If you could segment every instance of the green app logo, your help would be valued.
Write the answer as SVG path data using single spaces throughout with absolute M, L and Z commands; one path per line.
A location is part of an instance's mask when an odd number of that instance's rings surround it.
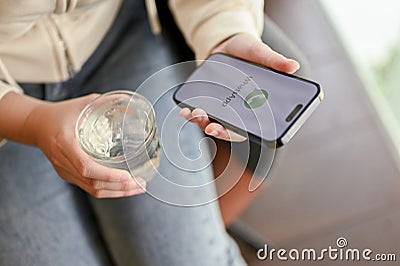
M 245 107 L 249 109 L 254 109 L 259 107 L 266 103 L 266 102 L 268 99 L 268 92 L 264 90 L 255 88 L 255 89 L 246 96 L 244 102 Z

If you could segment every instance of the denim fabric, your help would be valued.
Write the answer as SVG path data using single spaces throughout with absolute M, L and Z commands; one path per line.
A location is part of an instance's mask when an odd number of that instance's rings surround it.
M 0 189 L 0 265 L 200 265 L 241 265 L 245 264 L 235 243 L 226 233 L 221 217 L 217 201 L 196 207 L 179 207 L 168 204 L 154 198 L 148 194 L 119 199 L 107 199 L 99 200 L 87 195 L 79 189 L 66 183 L 59 177 L 43 154 L 36 148 L 9 142 L 0 150 L 0 178 L 2 182 Z M 148 24 L 143 1 L 125 1 L 117 20 L 104 41 L 85 65 L 70 81 L 52 84 L 21 84 L 27 94 L 50 101 L 57 101 L 94 92 L 101 92 L 121 88 L 134 90 L 149 76 L 164 67 L 179 60 L 167 47 L 164 38 L 152 35 Z M 205 183 L 213 180 L 211 165 L 195 173 L 184 171 L 172 164 L 162 155 L 160 169 L 163 175 L 186 182 Z M 182 132 L 182 147 L 188 156 L 195 157 L 198 150 L 198 145 L 204 134 L 194 125 L 188 125 Z M 170 91 L 155 107 L 157 116 L 167 114 L 175 105 Z M 199 199 L 207 194 L 209 198 L 215 197 L 215 189 L 207 189 L 198 195 Z M 190 195 L 195 202 L 196 195 Z M 209 160 L 205 152 L 204 160 Z M 176 116 L 176 120 L 182 119 Z
M 89 196 L 79 189 L 64 182 L 57 174 L 39 149 L 16 143 L 8 142 L 0 151 L 0 265 L 169 265 L 219 265 L 244 265 L 245 263 L 235 242 L 227 235 L 221 217 L 217 201 L 195 207 L 179 207 L 164 203 L 148 194 L 119 199 L 96 199 Z M 152 35 L 148 24 L 143 1 L 126 0 L 115 23 L 103 42 L 80 71 L 69 81 L 52 84 L 21 84 L 27 94 L 50 101 L 57 101 L 94 92 L 105 92 L 109 90 L 122 88 L 134 90 L 147 78 L 160 69 L 183 59 L 171 49 L 171 39 Z M 189 173 L 175 166 L 162 154 L 160 172 L 175 181 L 190 184 L 206 183 L 213 180 L 211 165 L 199 171 Z M 198 146 L 204 134 L 194 125 L 189 125 L 183 129 L 181 146 L 186 156 L 195 158 L 198 154 Z M 175 107 L 170 90 L 155 107 L 159 124 L 163 117 Z M 203 197 L 211 198 L 216 195 L 215 189 L 209 188 L 203 190 L 201 194 L 185 195 L 193 202 L 201 202 Z M 269 40 L 276 36 L 277 28 L 273 28 L 263 36 Z M 279 44 L 278 50 L 285 50 L 286 43 L 273 40 Z M 210 160 L 206 151 L 203 160 Z M 170 76 L 166 79 L 182 78 Z M 169 141 L 167 133 L 165 141 Z M 176 123 L 181 118 L 176 117 Z

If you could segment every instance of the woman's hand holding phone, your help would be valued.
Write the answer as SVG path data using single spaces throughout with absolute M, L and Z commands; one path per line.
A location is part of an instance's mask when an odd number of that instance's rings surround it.
M 222 126 L 221 124 L 210 121 L 207 114 L 203 109 L 197 108 L 192 111 L 188 108 L 183 108 L 179 114 L 184 118 L 191 122 L 196 123 L 206 134 L 217 138 L 223 140 L 234 142 L 241 142 L 246 140 L 246 138 Z
M 298 70 L 300 66 L 296 60 L 289 59 L 273 50 L 259 38 L 247 33 L 239 33 L 232 36 L 222 42 L 211 51 L 211 54 L 216 53 L 222 53 L 227 54 L 253 62 L 285 73 L 292 74 Z M 192 111 L 188 108 L 183 108 L 180 112 L 180 116 L 181 116 L 189 121 L 196 123 L 206 134 L 213 136 L 219 139 L 236 142 L 245 140 L 245 138 L 227 129 L 218 123 L 212 122 L 208 119 L 207 113 L 203 110 L 197 108 Z

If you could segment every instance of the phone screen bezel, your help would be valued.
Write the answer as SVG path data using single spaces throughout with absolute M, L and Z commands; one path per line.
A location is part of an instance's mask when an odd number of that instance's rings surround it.
M 204 60 L 193 72 L 186 81 L 190 81 L 191 77 L 198 71 L 207 60 L 225 64 L 228 64 L 215 59 L 213 61 L 213 57 L 218 56 L 224 56 L 258 67 L 267 71 L 270 71 L 287 77 L 314 85 L 316 89 L 316 92 L 305 105 L 303 102 L 303 107 L 298 112 L 296 116 L 282 132 L 280 136 L 277 136 L 275 140 L 270 140 L 266 139 L 247 131 L 217 117 L 208 114 L 210 120 L 218 122 L 237 133 L 245 136 L 248 135 L 251 141 L 254 142 L 259 143 L 263 141 L 271 145 L 281 146 L 288 142 L 323 99 L 323 93 L 320 84 L 312 80 L 306 79 L 305 78 L 283 72 L 252 62 L 230 55 L 222 53 L 214 53 Z M 173 95 L 173 99 L 177 104 L 192 110 L 198 107 L 188 105 L 182 102 L 186 99 L 178 99 L 177 96 L 178 91 L 182 89 L 186 83 L 179 84 Z

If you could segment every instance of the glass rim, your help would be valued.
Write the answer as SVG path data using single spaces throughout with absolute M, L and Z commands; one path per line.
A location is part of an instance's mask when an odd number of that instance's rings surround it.
M 81 111 L 76 121 L 75 128 L 75 138 L 82 150 L 92 158 L 97 161 L 102 161 L 110 163 L 121 163 L 130 159 L 132 159 L 135 155 L 140 154 L 141 151 L 147 147 L 155 135 L 156 127 L 155 113 L 154 108 L 149 100 L 141 94 L 134 91 L 119 89 L 121 90 L 114 90 L 101 94 L 89 102 Z M 146 122 L 150 120 L 153 125 L 150 131 L 146 134 L 145 139 L 134 151 L 129 152 L 125 155 L 125 148 L 123 154 L 118 156 L 112 157 L 108 157 L 97 154 L 99 153 L 94 153 L 88 150 L 88 148 L 82 143 L 79 132 L 80 132 L 82 120 L 87 118 L 93 110 L 90 110 L 96 102 L 97 102 L 101 99 L 111 95 L 119 95 L 117 94 L 127 95 L 131 96 L 127 107 L 127 109 L 135 97 L 137 97 L 144 101 L 149 108 L 149 112 L 147 113 L 147 117 Z M 122 122 L 122 126 L 124 129 L 125 118 Z

